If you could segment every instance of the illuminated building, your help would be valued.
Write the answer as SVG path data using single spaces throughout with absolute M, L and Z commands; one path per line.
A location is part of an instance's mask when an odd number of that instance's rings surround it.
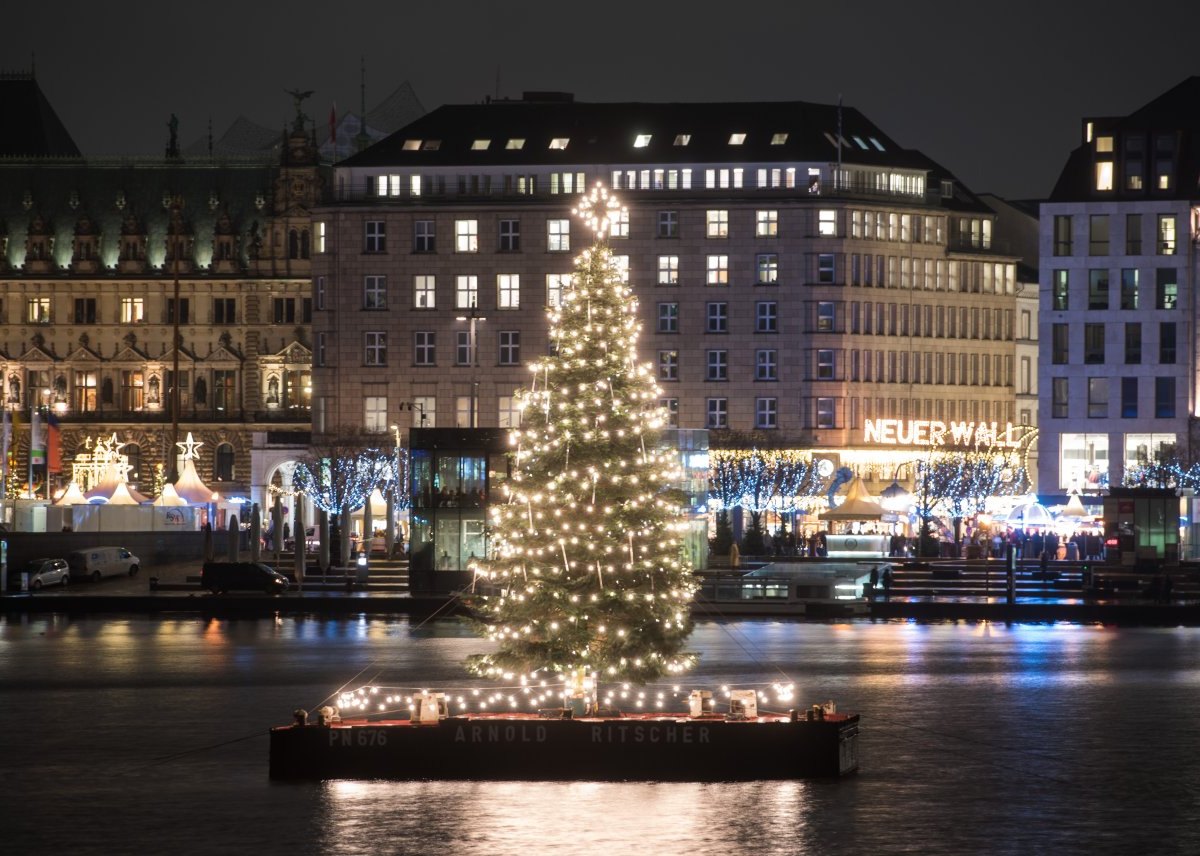
M 507 427 L 514 421 L 513 390 L 527 382 L 526 365 L 548 349 L 546 316 L 586 239 L 569 214 L 582 189 L 599 179 L 619 191 L 630 212 L 614 228 L 611 245 L 640 298 L 644 357 L 654 362 L 674 426 L 709 429 L 713 447 L 758 444 L 805 450 L 886 484 L 923 450 L 904 430 L 883 440 L 867 426 L 879 421 L 995 424 L 998 433 L 1034 420 L 1033 407 L 1016 412 L 1018 258 L 998 238 L 995 212 L 928 156 L 903 148 L 853 108 L 803 103 L 583 104 L 562 93 L 532 93 L 521 100 L 441 107 L 335 167 L 332 203 L 316 212 L 316 229 L 325 229 L 324 251 L 314 255 L 314 431 L 361 424 L 377 432 L 420 411 L 426 427 Z M 1037 323 L 1031 318 L 1022 339 L 1028 344 Z
M 1194 289 L 1197 284 L 1196 237 L 1200 228 L 1200 140 L 1196 106 L 1200 101 L 1200 77 L 1192 77 L 1127 116 L 1087 118 L 1080 123 L 1080 146 L 1071 153 L 1048 201 L 1041 206 L 1040 332 L 1040 485 L 1042 494 L 1097 491 L 1122 483 L 1124 475 L 1144 461 L 1174 447 L 1185 461 L 1197 452 L 1190 428 L 1197 409 Z

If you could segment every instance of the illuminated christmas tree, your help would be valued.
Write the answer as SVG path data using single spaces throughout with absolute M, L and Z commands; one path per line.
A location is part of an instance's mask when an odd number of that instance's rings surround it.
M 511 436 L 516 451 L 504 502 L 490 509 L 492 555 L 474 568 L 489 587 L 473 602 L 485 635 L 497 643 L 496 651 L 469 659 L 470 670 L 488 678 L 562 676 L 569 694 L 594 693 L 594 680 L 644 682 L 689 668 L 695 658 L 682 650 L 691 631 L 690 604 L 695 587 L 683 549 L 682 493 L 671 488 L 681 478 L 674 453 L 659 446 L 664 416 L 651 366 L 637 359 L 639 325 L 636 301 L 605 241 L 610 217 L 621 209 L 614 198 L 598 184 L 576 209 L 596 235 L 595 243 L 578 258 L 571 284 L 548 314 L 554 353 L 531 366 L 533 383 L 519 394 L 523 423 Z

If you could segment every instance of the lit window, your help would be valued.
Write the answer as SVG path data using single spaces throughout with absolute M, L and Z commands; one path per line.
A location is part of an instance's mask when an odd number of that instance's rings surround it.
M 415 175 L 410 177 L 410 196 L 420 196 L 422 191 L 422 182 L 420 176 Z
M 782 145 L 786 143 L 788 138 L 788 133 L 774 133 L 771 139 L 771 145 Z
M 455 220 L 455 252 L 478 252 L 478 220 Z
M 549 144 L 549 148 L 553 150 L 564 150 L 568 147 L 569 138 L 552 138 Z
M 885 151 L 884 147 L 877 138 L 873 137 L 868 137 L 870 141 L 878 151 Z
M 420 150 L 422 141 L 418 139 L 406 139 L 403 145 L 403 151 L 416 151 Z
M 121 323 L 126 324 L 135 324 L 144 322 L 145 318 L 144 311 L 144 302 L 143 298 L 121 298 Z
M 487 150 L 490 146 L 491 139 L 475 139 L 471 145 L 472 150 L 479 151 Z
M 706 211 L 706 236 L 709 238 L 725 238 L 729 236 L 729 214 L 728 210 L 721 210 L 711 209 Z
M 658 285 L 679 285 L 679 256 L 673 255 L 658 257 Z
M 706 283 L 709 285 L 728 285 L 729 278 L 728 259 L 728 255 L 707 255 L 706 269 L 707 273 Z
M 557 307 L 561 305 L 561 296 L 564 289 L 570 282 L 571 274 L 546 274 L 547 292 L 547 298 L 546 305 L 550 307 Z
M 691 134 L 679 134 L 675 137 L 673 145 L 678 146 L 687 146 L 690 142 Z
M 509 150 L 518 150 L 523 149 L 525 141 L 523 138 L 511 138 L 507 140 L 505 148 Z
M 414 307 L 420 309 L 436 309 L 436 277 L 432 275 L 414 275 Z
M 1111 153 L 1113 150 L 1113 136 L 1098 136 L 1095 138 L 1096 152 L 1106 152 Z
M 818 234 L 822 236 L 837 236 L 836 210 L 820 210 L 818 213 Z
M 518 274 L 497 274 L 497 308 L 502 309 L 517 309 L 520 305 L 520 287 Z
M 565 219 L 548 219 L 547 224 L 547 250 L 551 252 L 565 252 L 570 250 L 570 236 L 569 221 Z
M 756 213 L 756 237 L 774 237 L 778 235 L 778 211 L 774 210 L 758 210 Z
M 1113 190 L 1113 161 L 1102 161 L 1096 163 L 1096 190 L 1101 191 L 1109 191 Z
M 635 136 L 634 145 L 635 148 L 640 148 L 647 147 L 651 141 L 652 135 L 648 134 L 640 134 Z
M 743 145 L 747 135 L 744 133 L 732 133 L 729 138 L 728 143 L 730 145 Z
M 456 279 L 455 302 L 456 308 L 473 308 L 478 306 L 478 277 L 473 275 L 458 275 Z

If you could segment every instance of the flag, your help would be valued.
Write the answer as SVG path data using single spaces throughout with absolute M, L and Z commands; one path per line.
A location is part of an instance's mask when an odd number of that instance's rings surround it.
M 31 422 L 30 459 L 32 465 L 41 465 L 45 463 L 45 437 L 40 416 L 36 410 L 32 413 Z
M 62 473 L 61 440 L 60 423 L 52 411 L 47 414 L 47 450 L 48 472 L 53 473 Z
M 12 427 L 10 419 L 10 412 L 6 409 L 3 414 L 3 419 L 2 428 L 0 428 L 0 470 L 5 488 L 7 485 L 7 479 L 9 471 L 9 452 L 11 441 L 12 431 Z
M 329 124 L 331 141 L 336 149 L 336 101 L 331 106 L 329 117 Z

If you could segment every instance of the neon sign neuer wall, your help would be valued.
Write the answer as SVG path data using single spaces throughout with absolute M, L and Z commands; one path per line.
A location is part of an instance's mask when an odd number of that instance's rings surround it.
M 915 446 L 939 446 L 948 444 L 958 446 L 984 446 L 1016 449 L 1022 446 L 1021 440 L 1028 431 L 1027 426 L 1016 426 L 1008 421 L 1002 431 L 998 430 L 998 422 L 946 422 L 935 420 L 866 419 L 864 426 L 864 442 L 888 445 Z

